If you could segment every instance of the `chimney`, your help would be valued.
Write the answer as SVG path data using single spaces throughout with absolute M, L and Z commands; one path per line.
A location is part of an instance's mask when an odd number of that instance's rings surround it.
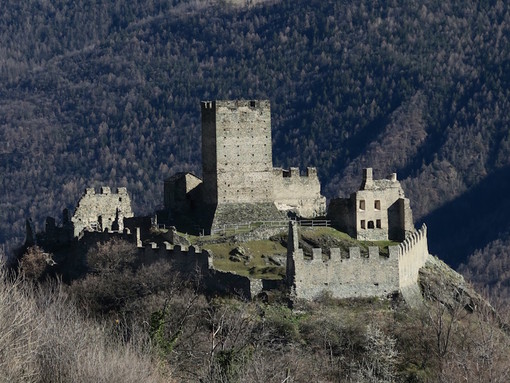
M 367 189 L 371 189 L 373 186 L 373 169 L 371 168 L 364 168 L 363 171 L 363 179 L 362 184 L 360 189 L 363 190 Z

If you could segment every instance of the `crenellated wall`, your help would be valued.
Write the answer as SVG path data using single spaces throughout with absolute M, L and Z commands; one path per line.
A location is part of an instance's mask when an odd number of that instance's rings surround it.
M 420 268 L 424 266 L 427 260 L 430 256 L 428 251 L 427 234 L 427 227 L 424 223 L 420 229 L 407 236 L 405 240 L 398 245 L 399 272 L 400 288 L 404 288 L 417 283 Z
M 177 271 L 183 273 L 195 273 L 206 274 L 208 270 L 212 268 L 212 253 L 208 250 L 201 250 L 195 246 L 191 246 L 173 245 L 165 241 L 160 245 L 154 242 L 143 247 L 143 255 L 146 260 L 149 261 L 153 259 L 166 259 L 172 262 Z
M 205 249 L 201 250 L 197 247 L 193 246 L 172 245 L 168 242 L 164 242 L 160 245 L 156 243 L 151 243 L 141 248 L 145 262 L 151 262 L 157 259 L 165 259 L 169 261 L 182 278 L 198 281 L 198 287 L 205 292 L 213 295 L 224 294 L 234 295 L 251 299 L 263 290 L 264 280 L 252 280 L 246 276 L 242 276 L 232 272 L 218 270 L 213 267 L 213 256 L 211 252 Z
M 405 241 L 397 246 L 389 246 L 387 254 L 381 254 L 379 247 L 368 247 L 368 254 L 363 254 L 359 247 L 351 247 L 348 252 L 343 252 L 337 248 L 331 248 L 329 257 L 323 254 L 322 249 L 313 249 L 313 255 L 311 259 L 305 258 L 303 252 L 299 247 L 299 236 L 296 223 L 290 221 L 287 260 L 287 284 L 291 287 L 293 295 L 297 298 L 312 300 L 325 291 L 331 293 L 334 298 L 369 297 L 382 297 L 390 295 L 412 285 L 417 285 L 419 269 L 424 265 L 428 257 L 426 226 L 408 236 Z
M 275 168 L 273 171 L 273 196 L 276 207 L 281 211 L 290 211 L 302 217 L 312 218 L 319 216 L 324 216 L 326 213 L 326 198 L 320 194 L 320 183 L 318 177 L 316 168 L 308 167 L 305 175 L 301 177 L 299 168 L 292 167 L 288 170 Z

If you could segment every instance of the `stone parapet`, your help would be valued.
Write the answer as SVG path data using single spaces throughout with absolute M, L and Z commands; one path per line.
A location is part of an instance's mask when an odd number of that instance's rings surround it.
M 347 252 L 337 248 L 331 248 L 327 256 L 320 247 L 312 249 L 312 257 L 308 258 L 304 256 L 303 250 L 299 248 L 297 223 L 289 222 L 289 229 L 287 263 L 287 284 L 291 289 L 294 297 L 309 300 L 313 299 L 326 291 L 336 298 L 369 297 L 381 297 L 388 296 L 410 286 L 417 285 L 419 269 L 423 266 L 429 256 L 427 247 L 426 226 L 424 226 L 407 237 L 405 241 L 397 246 L 389 246 L 387 253 L 382 251 L 377 247 L 368 247 L 368 253 L 357 247 L 350 247 Z

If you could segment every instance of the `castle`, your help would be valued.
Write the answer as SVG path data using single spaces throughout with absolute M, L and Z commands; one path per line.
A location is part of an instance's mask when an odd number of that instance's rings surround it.
M 205 101 L 201 103 L 202 135 L 202 180 L 191 173 L 179 173 L 165 180 L 164 199 L 167 216 L 162 215 L 161 222 L 168 218 L 170 222 L 182 227 L 182 216 L 192 217 L 194 222 L 207 232 L 223 225 L 256 221 L 282 220 L 289 216 L 312 218 L 325 215 L 326 209 L 326 198 L 320 194 L 320 184 L 316 169 L 309 167 L 303 176 L 297 167 L 288 169 L 273 168 L 272 159 L 271 124 L 270 105 L 268 100 L 252 100 L 250 101 Z
M 48 217 L 46 225 L 46 238 L 76 238 L 121 235 L 135 243 L 146 259 L 158 256 L 166 257 L 177 265 L 177 269 L 190 274 L 197 272 L 205 276 L 205 286 L 216 291 L 242 292 L 247 297 L 253 296 L 265 289 L 285 286 L 294 298 L 313 299 L 325 291 L 337 298 L 387 296 L 400 292 L 406 300 L 412 300 L 418 288 L 418 272 L 428 259 L 427 230 L 425 224 L 418 230 L 414 229 L 410 203 L 394 173 L 385 179 L 374 179 L 372 168 L 363 169 L 363 177 L 360 188 L 348 198 L 338 198 L 331 200 L 326 216 L 336 228 L 361 241 L 397 241 L 401 243 L 382 250 L 376 246 L 352 247 L 347 251 L 336 248 L 312 250 L 312 258 L 307 258 L 299 245 L 298 221 L 289 221 L 285 280 L 278 283 L 245 277 L 214 269 L 212 253 L 183 243 L 174 230 L 170 230 L 165 241 L 142 244 L 142 239 L 147 236 L 151 223 L 150 217 L 134 217 L 126 188 L 119 188 L 115 194 L 106 186 L 97 193 L 92 189 L 86 189 L 71 220 L 65 211 L 62 227 L 56 227 L 54 219 Z M 308 168 L 306 174 L 301 175 L 298 168 L 282 169 L 272 167 L 270 104 L 267 100 L 257 101 L 202 101 L 202 179 L 190 173 L 178 173 L 164 181 L 164 211 L 158 212 L 157 218 L 185 227 L 193 225 L 207 232 L 226 223 L 258 222 L 287 219 L 323 217 L 326 213 L 326 202 L 321 193 L 316 168 Z M 27 239 L 34 236 L 27 231 Z

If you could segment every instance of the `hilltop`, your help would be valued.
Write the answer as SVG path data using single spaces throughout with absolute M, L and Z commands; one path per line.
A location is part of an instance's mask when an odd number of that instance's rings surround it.
M 5 351 L 9 358 L 9 369 L 0 363 L 0 371 L 13 382 L 24 381 L 29 373 L 36 382 L 41 377 L 72 376 L 75 382 L 97 380 L 114 381 L 128 365 L 135 370 L 126 379 L 133 381 L 144 375 L 152 381 L 274 382 L 286 379 L 297 382 L 319 381 L 402 382 L 458 381 L 466 374 L 481 381 L 504 378 L 509 372 L 507 349 L 510 345 L 510 337 L 502 317 L 477 294 L 462 277 L 436 258 L 430 258 L 419 274 L 419 285 L 424 298 L 421 305 L 409 307 L 398 297 L 336 299 L 326 292 L 313 300 L 296 300 L 290 310 L 286 295 L 277 289 L 250 301 L 225 296 L 205 295 L 199 292 L 202 281 L 177 270 L 169 257 L 147 257 L 148 253 L 136 253 L 134 244 L 107 236 L 105 242 L 83 242 L 78 245 L 81 252 L 73 252 L 68 248 L 54 254 L 55 264 L 37 272 L 37 260 L 48 255 L 33 247 L 21 263 L 27 279 L 9 288 L 9 281 L 2 280 L 2 297 L 16 296 L 16 300 L 5 299 L 11 310 L 0 310 L 0 320 L 7 320 L 15 309 L 20 314 L 31 310 L 24 327 L 18 329 L 24 340 L 30 331 L 38 336 L 17 354 L 11 355 L 19 338 L 6 337 Z M 289 242 L 285 232 L 278 233 L 269 240 L 242 240 L 251 230 L 214 236 L 196 237 L 180 233 L 172 237 L 177 242 L 198 244 L 212 251 L 213 261 L 217 267 L 254 277 L 282 278 L 282 268 L 276 264 Z M 300 244 L 342 247 L 374 245 L 355 240 L 330 228 L 301 229 Z M 62 273 L 63 257 L 67 256 L 76 261 L 80 253 L 87 271 L 67 285 L 43 284 L 33 293 L 33 278 L 44 280 L 57 269 Z M 82 359 L 92 349 L 108 362 L 97 362 L 94 369 L 88 370 Z M 169 240 L 168 231 L 161 229 L 152 231 L 149 242 Z M 36 357 L 25 359 L 24 370 L 14 368 L 26 350 Z M 43 331 L 35 323 L 43 323 L 56 331 Z M 57 345 L 50 353 L 41 352 L 48 344 Z M 47 304 L 30 305 L 36 298 Z M 103 363 L 110 363 L 104 376 Z
M 52 3 L 4 1 L 0 29 L 1 46 L 0 77 L 5 86 L 0 92 L 1 184 L 0 241 L 11 247 L 22 238 L 25 216 L 32 216 L 40 225 L 45 216 L 56 216 L 63 205 L 72 206 L 83 187 L 108 183 L 126 186 L 134 195 L 136 213 L 151 211 L 161 198 L 158 181 L 178 171 L 199 171 L 198 100 L 208 98 L 268 98 L 274 106 L 274 163 L 281 165 L 312 165 L 320 169 L 319 177 L 327 181 L 323 192 L 329 199 L 347 193 L 361 167 L 372 166 L 383 174 L 397 169 L 418 220 L 430 223 L 431 251 L 455 267 L 474 255 L 466 271 L 482 285 L 499 286 L 507 279 L 496 264 L 486 265 L 488 258 L 501 259 L 508 251 L 508 225 L 504 182 L 509 171 L 508 97 L 509 8 L 504 2 L 413 1 L 402 4 L 368 1 L 357 3 L 310 1 L 273 1 L 233 7 L 224 3 L 173 1 L 96 2 L 92 5 L 61 0 Z

